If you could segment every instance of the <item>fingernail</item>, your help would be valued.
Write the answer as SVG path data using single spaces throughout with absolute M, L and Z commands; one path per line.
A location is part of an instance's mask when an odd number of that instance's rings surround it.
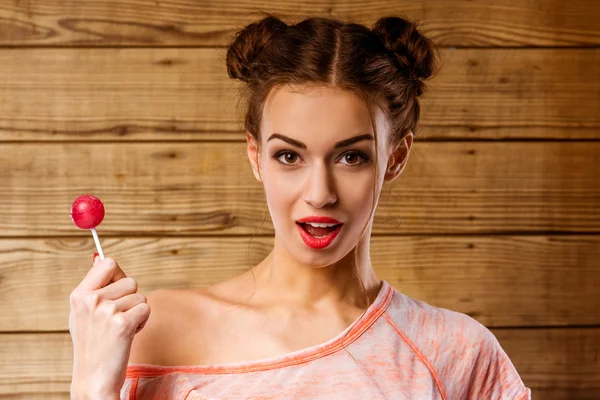
M 95 263 L 96 257 L 99 257 L 99 253 L 95 252 L 97 253 L 94 253 L 93 257 L 92 259 L 94 265 Z

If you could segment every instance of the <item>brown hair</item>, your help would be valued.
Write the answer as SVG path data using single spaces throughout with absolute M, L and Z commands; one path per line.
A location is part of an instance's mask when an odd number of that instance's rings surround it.
M 377 137 L 373 107 L 378 107 L 384 112 L 390 123 L 389 145 L 397 144 L 411 131 L 416 135 L 419 120 L 420 108 L 418 97 L 422 95 L 426 88 L 424 81 L 437 71 L 437 49 L 433 42 L 418 31 L 416 24 L 400 17 L 389 16 L 379 19 L 371 30 L 360 24 L 329 17 L 311 17 L 294 24 L 287 24 L 269 12 L 265 17 L 248 25 L 237 33 L 227 49 L 226 63 L 229 76 L 246 84 L 241 86 L 247 101 L 244 128 L 256 141 L 260 153 L 260 131 L 263 108 L 269 92 L 276 86 L 285 85 L 337 88 L 351 91 L 364 100 L 368 107 L 375 136 L 375 176 L 378 177 Z M 358 273 L 358 244 L 355 248 L 355 267 L 354 271 L 361 284 L 368 306 L 370 302 L 363 283 Z M 375 178 L 373 190 L 373 201 L 369 221 L 372 217 L 377 199 Z M 360 234 L 359 242 L 368 226 L 367 222 Z

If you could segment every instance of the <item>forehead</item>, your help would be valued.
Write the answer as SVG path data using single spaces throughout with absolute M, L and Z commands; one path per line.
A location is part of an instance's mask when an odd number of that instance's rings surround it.
M 303 138 L 310 145 L 312 137 L 313 143 L 335 141 L 363 133 L 373 133 L 369 111 L 364 100 L 351 91 L 326 87 L 288 86 L 280 86 L 274 88 L 267 97 L 263 111 L 262 122 L 263 137 L 268 137 L 271 133 L 276 132 L 298 138 Z M 385 131 L 386 125 L 382 114 L 379 109 L 374 109 L 377 126 L 377 134 L 381 136 Z

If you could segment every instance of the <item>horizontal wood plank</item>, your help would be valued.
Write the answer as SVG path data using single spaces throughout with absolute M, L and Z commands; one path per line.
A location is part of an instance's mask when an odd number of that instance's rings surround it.
M 596 140 L 600 140 L 600 128 L 562 128 L 540 127 L 489 127 L 467 126 L 436 126 L 426 125 L 421 127 L 416 137 L 421 141 L 452 141 L 463 140 L 496 141 L 510 140 L 537 141 L 546 141 Z M 222 140 L 235 140 L 239 139 L 241 132 L 239 133 L 222 133 Z
M 532 399 L 557 400 L 596 400 L 600 391 L 600 327 L 592 328 L 520 329 L 511 330 L 491 329 L 515 366 L 525 384 L 532 389 Z
M 600 345 L 600 328 L 556 328 L 552 329 L 491 329 L 515 366 L 525 384 L 532 389 L 532 398 L 548 400 L 592 400 L 600 390 L 600 370 L 598 366 L 598 349 Z M 0 334 L 0 397 L 17 400 L 45 398 L 56 399 L 67 399 L 72 375 L 72 359 L 73 355 L 72 342 L 69 333 L 48 333 L 44 334 Z M 581 357 L 573 357 L 574 353 Z
M 129 127 L 123 126 L 119 129 L 98 130 L 93 132 L 81 131 L 53 131 L 46 134 L 43 130 L 35 131 L 13 131 L 3 130 L 0 126 L 0 142 L 34 142 L 38 143 L 83 141 L 87 143 L 106 142 L 161 142 L 165 141 L 174 142 L 203 142 L 210 141 L 239 142 L 244 140 L 245 136 L 244 131 L 178 131 L 173 126 L 173 132 L 169 133 L 156 129 L 133 129 Z M 421 125 L 416 137 L 420 141 L 435 142 L 462 141 L 567 141 L 600 141 L 600 128 L 559 128 L 537 127 L 487 127 L 465 126 L 441 126 Z
M 48 400 L 70 400 L 70 392 L 65 392 L 60 391 L 55 393 L 44 392 L 40 393 L 36 392 L 14 393 L 3 394 L 2 397 L 3 400 L 37 400 L 41 399 Z
M 103 200 L 107 215 L 98 229 L 101 235 L 177 235 L 272 234 L 273 230 L 262 185 L 254 178 L 247 157 L 245 143 L 222 143 L 195 143 L 7 144 L 0 145 L 0 237 L 69 235 L 88 237 L 90 232 L 77 229 L 68 216 L 73 199 L 85 193 L 91 193 Z M 587 143 L 458 142 L 454 143 L 415 143 L 406 169 L 396 181 L 384 185 L 375 218 L 373 234 L 528 232 L 600 232 L 600 142 Z
M 582 0 L 561 1 L 557 0 L 536 0 L 524 2 L 519 0 L 502 0 L 491 3 L 455 0 L 413 1 L 406 0 L 369 2 L 369 8 L 360 3 L 325 1 L 307 4 L 297 3 L 290 0 L 281 0 L 274 4 L 265 0 L 251 1 L 201 1 L 185 0 L 173 2 L 143 0 L 137 1 L 127 0 L 119 2 L 117 7 L 112 2 L 95 0 L 81 3 L 62 2 L 58 0 L 32 0 L 25 2 L 9 2 L 0 7 L 0 45 L 15 46 L 225 46 L 236 31 L 259 17 L 258 10 L 265 10 L 299 19 L 309 16 L 337 16 L 371 26 L 380 16 L 404 14 L 422 22 L 423 31 L 442 46 L 596 46 L 600 44 L 600 30 L 597 23 L 600 13 L 598 2 Z
M 0 95 L 0 141 L 107 140 L 179 140 L 220 139 L 219 132 L 241 132 L 245 101 L 239 101 L 239 84 L 226 75 L 224 49 L 62 49 L 9 49 L 0 51 L 0 75 L 3 79 Z M 449 49 L 443 52 L 442 72 L 430 82 L 430 91 L 422 99 L 422 125 L 436 129 L 433 135 L 439 138 L 445 130 L 452 130 L 447 137 L 484 138 L 534 138 L 600 139 L 600 115 L 597 111 L 600 94 L 600 52 L 593 49 Z
M 401 292 L 434 305 L 465 313 L 489 326 L 552 326 L 600 324 L 600 291 L 600 236 L 568 236 L 429 237 L 412 237 L 380 236 L 372 238 L 371 253 L 374 267 L 379 277 L 386 280 Z M 0 240 L 0 332 L 30 331 L 52 331 L 68 329 L 69 295 L 89 271 L 95 247 L 91 238 Z M 147 293 L 160 288 L 185 289 L 208 286 L 248 270 L 265 258 L 272 249 L 274 239 L 262 237 L 240 237 L 236 238 L 113 238 L 101 239 L 105 254 L 114 258 L 128 275 L 137 280 L 140 292 Z

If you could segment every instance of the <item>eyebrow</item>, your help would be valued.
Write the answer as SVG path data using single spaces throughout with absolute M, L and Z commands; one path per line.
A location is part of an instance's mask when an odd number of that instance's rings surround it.
M 373 135 L 369 134 L 362 134 L 357 136 L 337 142 L 334 146 L 334 148 L 342 148 L 363 140 L 373 140 Z M 267 142 L 273 139 L 279 139 L 284 141 L 292 145 L 303 149 L 307 149 L 306 144 L 279 133 L 274 133 L 268 138 Z

